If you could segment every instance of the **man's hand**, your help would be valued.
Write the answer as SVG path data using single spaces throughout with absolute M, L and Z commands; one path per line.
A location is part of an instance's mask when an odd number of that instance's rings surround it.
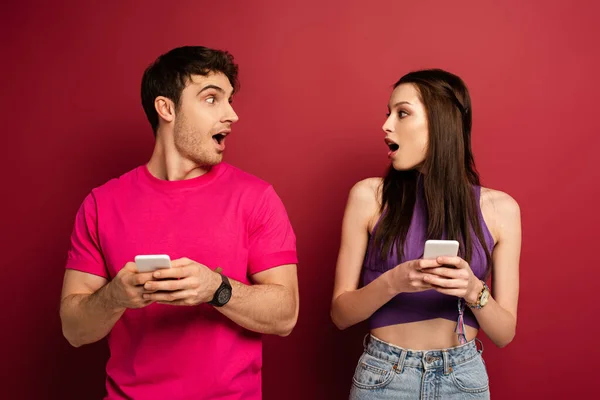
M 211 301 L 222 280 L 218 273 L 213 271 L 204 265 L 186 258 L 182 258 L 177 260 L 173 260 L 170 269 L 163 269 L 156 271 L 151 274 L 153 279 L 145 283 L 143 297 L 144 301 L 155 301 L 162 304 L 179 305 L 186 305 L 191 306 Z
M 152 279 L 152 272 L 142 273 L 138 273 L 135 263 L 129 262 L 120 270 L 113 280 L 109 283 L 107 288 L 110 298 L 114 303 L 117 308 L 142 308 L 152 303 L 152 300 L 143 299 L 144 288 L 144 284 Z

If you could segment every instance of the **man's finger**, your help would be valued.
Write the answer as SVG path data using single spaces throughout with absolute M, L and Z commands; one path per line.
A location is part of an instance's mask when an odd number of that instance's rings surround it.
M 131 284 L 134 286 L 138 286 L 143 285 L 148 281 L 152 280 L 153 274 L 152 272 L 145 272 L 143 273 L 136 273 L 132 275 Z
M 151 292 L 158 291 L 173 291 L 186 289 L 190 287 L 191 282 L 189 278 L 178 280 L 162 280 L 158 281 L 154 280 L 149 281 L 144 284 L 144 289 Z
M 164 302 L 162 301 L 156 303 L 160 304 L 177 306 L 189 306 L 193 304 L 191 303 L 186 300 L 177 300 L 175 301 L 168 302 L 164 301 Z
M 191 269 L 186 266 L 180 265 L 176 267 L 172 266 L 173 267 L 158 270 L 153 273 L 152 276 L 155 279 L 179 279 L 184 278 L 190 275 Z
M 137 267 L 135 263 L 136 262 L 128 262 L 123 266 L 123 270 L 133 272 L 137 272 Z
M 150 300 L 163 303 L 164 302 L 171 303 L 179 300 L 183 300 L 194 296 L 194 290 L 177 290 L 179 291 L 166 292 L 146 293 L 142 296 L 146 300 Z
M 187 258 L 179 258 L 181 259 L 172 260 L 171 263 L 171 267 L 174 268 L 178 268 L 186 266 L 194 263 L 194 261 Z

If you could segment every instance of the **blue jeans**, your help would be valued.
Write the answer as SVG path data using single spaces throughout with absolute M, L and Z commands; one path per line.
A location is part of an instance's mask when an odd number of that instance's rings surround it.
M 357 366 L 350 395 L 350 400 L 360 400 L 417 399 L 421 400 L 440 399 L 490 399 L 488 376 L 484 362 L 475 340 L 460 346 L 441 350 L 417 351 L 404 349 L 382 341 L 371 335 Z

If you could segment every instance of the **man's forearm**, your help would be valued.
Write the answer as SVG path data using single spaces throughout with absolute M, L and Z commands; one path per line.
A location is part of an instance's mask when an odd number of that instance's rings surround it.
M 110 331 L 125 311 L 125 308 L 117 307 L 114 303 L 109 293 L 109 284 L 91 294 L 72 294 L 64 298 L 61 302 L 60 312 L 63 334 L 70 344 L 76 347 L 95 342 L 105 337 Z
M 285 336 L 290 334 L 297 321 L 298 311 L 297 295 L 293 290 L 282 285 L 272 284 L 264 284 L 246 285 L 230 279 L 232 287 L 232 296 L 229 302 L 224 306 L 215 308 L 242 327 L 255 332 Z

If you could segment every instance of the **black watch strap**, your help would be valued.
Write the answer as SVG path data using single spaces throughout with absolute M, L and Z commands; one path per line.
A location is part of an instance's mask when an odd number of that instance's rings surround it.
M 207 303 L 217 307 L 221 307 L 228 303 L 231 297 L 232 293 L 232 288 L 230 283 L 228 277 L 221 273 L 221 268 L 216 268 L 215 272 L 219 273 L 222 279 L 222 283 L 216 290 L 212 300 Z

